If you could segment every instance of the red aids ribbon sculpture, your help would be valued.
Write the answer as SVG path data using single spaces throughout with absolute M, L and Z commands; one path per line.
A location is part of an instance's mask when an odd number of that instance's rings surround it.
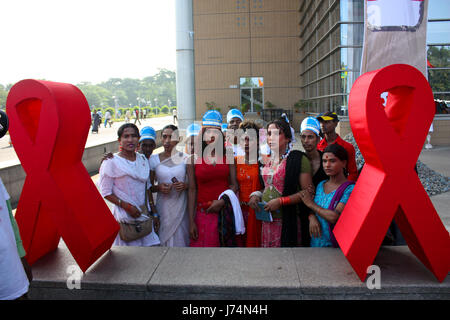
M 70 84 L 32 80 L 22 80 L 12 87 L 7 98 L 7 113 L 10 119 L 10 136 L 16 152 L 27 175 L 17 209 L 16 216 L 25 250 L 27 251 L 27 260 L 31 264 L 41 257 L 57 248 L 61 236 L 80 268 L 84 271 L 106 251 L 110 248 L 117 234 L 119 227 L 86 170 L 81 161 L 91 122 L 89 106 L 82 92 L 76 87 Z
M 364 74 L 358 78 L 351 90 L 349 100 L 349 118 L 354 137 L 365 159 L 365 164 L 349 200 L 334 229 L 334 234 L 344 254 L 362 281 L 367 277 L 367 269 L 374 260 L 384 237 L 394 217 L 410 249 L 423 264 L 442 282 L 450 270 L 450 237 L 433 206 L 414 169 L 434 116 L 435 109 L 432 91 L 426 79 L 417 69 L 408 65 L 396 64 Z M 385 108 L 379 95 L 384 92 L 389 92 Z

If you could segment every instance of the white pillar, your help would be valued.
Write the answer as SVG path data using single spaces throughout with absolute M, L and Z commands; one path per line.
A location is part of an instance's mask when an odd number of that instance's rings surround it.
M 176 58 L 177 62 L 176 73 L 176 87 L 179 128 L 184 130 L 191 123 L 195 121 L 196 115 L 195 81 L 194 62 L 194 47 L 193 16 L 193 0 L 176 0 Z

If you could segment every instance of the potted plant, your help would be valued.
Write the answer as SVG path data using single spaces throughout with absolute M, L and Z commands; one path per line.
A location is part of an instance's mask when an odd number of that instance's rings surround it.
M 275 106 L 272 102 L 268 101 L 266 101 L 264 106 L 266 107 L 264 108 L 268 108 L 270 109 L 275 107 Z
M 308 102 L 305 101 L 305 100 L 299 99 L 294 105 L 295 112 L 297 112 L 298 113 L 301 109 L 304 114 L 305 112 L 305 111 L 308 107 Z
M 214 102 L 205 102 L 205 104 L 207 108 L 207 110 L 213 110 L 217 108 L 216 103 Z
M 250 104 L 247 102 L 248 103 L 244 103 L 240 105 L 240 109 L 243 114 L 247 112 L 248 112 L 249 108 L 250 108 Z
M 255 110 L 257 113 L 257 115 L 260 115 L 262 110 L 262 106 L 259 104 L 255 104 L 254 106 Z

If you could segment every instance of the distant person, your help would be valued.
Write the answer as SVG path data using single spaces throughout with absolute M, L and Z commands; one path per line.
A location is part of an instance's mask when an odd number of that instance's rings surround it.
M 337 114 L 334 112 L 327 112 L 320 115 L 317 118 L 321 125 L 321 130 L 324 136 L 324 137 L 319 143 L 317 147 L 318 150 L 323 151 L 328 145 L 333 144 L 338 144 L 344 147 L 348 155 L 348 159 L 346 168 L 348 175 L 348 179 L 352 181 L 356 181 L 358 176 L 357 165 L 356 167 L 355 150 L 353 145 L 349 143 L 344 140 L 337 134 L 335 130 L 339 121 Z
M 97 114 L 98 114 L 100 118 L 100 121 L 99 128 L 102 121 L 103 114 L 100 109 L 99 111 L 98 109 Z
M 177 110 L 175 107 L 172 112 L 173 114 L 173 122 L 175 125 L 177 121 L 178 122 L 177 114 Z
M 111 122 L 112 117 L 111 113 L 108 109 L 105 113 L 105 119 L 104 126 L 106 129 L 108 123 L 110 127 L 111 129 L 112 124 L 112 120 Z
M 125 114 L 125 123 L 129 123 L 131 119 L 131 111 L 128 109 Z
M 135 119 L 134 123 L 135 125 L 138 121 L 139 123 L 140 126 L 141 124 L 141 123 L 139 119 L 140 118 L 139 115 L 139 111 L 137 108 L 134 113 L 135 113 Z
M 96 113 L 94 113 L 92 125 L 92 129 L 91 132 L 94 133 L 99 133 L 99 127 L 101 122 L 101 118 L 98 112 Z

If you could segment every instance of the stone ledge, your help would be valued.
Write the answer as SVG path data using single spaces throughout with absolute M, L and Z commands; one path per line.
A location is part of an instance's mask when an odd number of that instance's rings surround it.
M 66 269 L 76 263 L 62 241 L 57 250 L 36 262 L 33 266 L 34 279 L 31 285 L 30 299 L 174 299 L 283 300 L 320 299 L 450 299 L 450 276 L 440 284 L 434 277 L 406 247 L 382 247 L 374 263 L 381 268 L 381 289 L 368 289 L 365 283 L 360 281 L 340 250 L 329 248 L 187 248 L 139 247 L 113 247 L 81 276 L 81 289 L 67 289 L 67 280 L 69 276 Z

